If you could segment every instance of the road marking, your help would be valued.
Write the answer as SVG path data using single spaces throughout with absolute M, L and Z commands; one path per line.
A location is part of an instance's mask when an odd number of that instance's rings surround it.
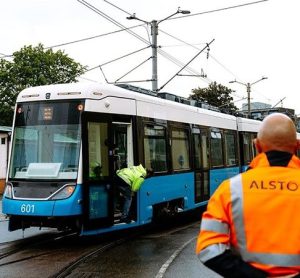
M 156 278 L 163 278 L 164 275 L 171 264 L 174 260 L 186 246 L 196 238 L 197 237 L 194 237 L 185 243 L 172 254 L 168 260 L 164 263 L 155 277 Z

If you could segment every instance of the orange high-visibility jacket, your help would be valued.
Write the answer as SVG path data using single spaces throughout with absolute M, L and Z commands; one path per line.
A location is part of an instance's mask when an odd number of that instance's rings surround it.
M 300 272 L 300 159 L 291 155 L 284 167 L 275 161 L 275 166 L 270 166 L 270 159 L 266 153 L 260 153 L 250 164 L 251 169 L 230 179 L 223 182 L 215 192 L 209 201 L 207 211 L 203 214 L 200 231 L 197 242 L 196 252 L 200 260 L 204 263 L 230 249 L 236 250 L 243 260 L 255 267 L 267 272 L 270 276 L 291 274 Z

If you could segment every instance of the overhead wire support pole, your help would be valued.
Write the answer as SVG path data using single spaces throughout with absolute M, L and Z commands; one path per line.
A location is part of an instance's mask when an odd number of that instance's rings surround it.
M 76 0 L 94 12 L 98 14 L 115 25 L 117 25 L 123 31 L 125 31 L 138 39 L 149 46 L 151 46 L 151 42 L 148 41 L 139 35 L 115 20 L 97 8 L 86 1 L 84 0 Z M 178 66 L 183 66 L 184 64 L 171 55 L 160 49 L 156 48 L 158 53 L 160 54 Z M 137 18 L 134 13 L 133 15 L 127 17 L 127 19 L 136 19 L 148 25 L 152 22 L 148 22 L 138 18 Z M 179 7 L 177 11 L 175 14 L 178 13 L 185 15 L 190 14 L 190 11 L 185 10 L 181 10 Z M 193 69 L 185 68 L 189 71 L 195 73 L 193 74 L 197 74 Z M 169 17 L 159 21 L 161 22 L 167 19 L 169 20 L 171 16 L 167 16 Z M 130 13 L 124 12 L 128 15 Z M 170 15 L 173 16 L 174 14 Z M 153 82 L 152 78 L 151 81 Z M 93 68 L 94 69 L 98 67 Z
M 250 96 L 251 90 L 251 86 L 263 80 L 268 79 L 267 77 L 263 77 L 254 82 L 250 83 L 249 82 L 247 83 L 243 83 L 236 80 L 230 81 L 228 82 L 231 83 L 236 83 L 246 86 L 247 90 L 247 111 L 248 109 L 247 117 L 250 118 L 251 118 L 251 103 L 250 99 L 251 100 Z
M 152 43 L 151 47 L 152 47 L 152 85 L 152 91 L 156 92 L 158 87 L 158 82 L 157 63 L 157 44 L 158 26 L 158 22 L 155 20 L 154 19 L 151 23 L 151 29 Z
M 136 17 L 135 13 L 127 18 L 127 19 L 132 20 L 134 19 L 151 25 L 151 33 L 152 41 L 151 45 L 152 49 L 152 91 L 156 92 L 157 90 L 158 92 L 158 81 L 157 60 L 157 51 L 158 53 L 157 47 L 158 49 L 157 43 L 158 29 L 158 25 L 162 22 L 169 19 L 175 15 L 178 14 L 190 14 L 190 11 L 186 10 L 181 10 L 179 6 L 177 10 L 175 13 L 174 13 L 160 20 L 153 20 L 150 22 L 148 22 L 137 17 Z
M 213 39 L 213 40 L 209 42 L 206 46 L 197 53 L 187 64 L 183 67 L 173 76 L 162 86 L 156 91 L 159 92 L 161 90 L 171 81 L 183 70 L 194 60 L 207 48 L 213 43 L 215 39 Z

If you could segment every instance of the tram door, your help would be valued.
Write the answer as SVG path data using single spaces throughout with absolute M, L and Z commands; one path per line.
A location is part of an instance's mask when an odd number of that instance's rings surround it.
M 125 168 L 133 165 L 133 159 L 132 136 L 132 131 L 131 124 L 130 122 L 126 123 L 127 122 L 113 122 L 112 124 L 113 140 L 113 144 L 115 148 L 114 151 L 114 171 L 116 171 L 122 168 Z
M 132 135 L 132 127 L 130 122 L 112 122 L 113 144 L 114 148 L 113 155 L 113 172 L 115 173 L 119 170 L 133 165 L 133 158 Z M 121 215 L 121 211 L 123 206 L 124 199 L 121 196 L 119 191 L 117 187 L 114 188 L 115 192 L 114 205 L 115 210 L 114 213 L 114 219 L 117 223 Z M 134 200 L 131 206 L 131 210 L 136 208 Z
M 132 164 L 132 149 L 131 145 L 132 139 L 132 130 L 130 122 L 115 122 L 110 117 L 106 120 L 101 119 L 98 121 L 94 119 L 88 120 L 84 123 L 83 140 L 83 203 L 84 217 L 83 221 L 84 229 L 94 229 L 104 227 L 112 226 L 114 222 L 114 189 L 113 178 L 116 171 L 122 167 Z
M 193 128 L 194 153 L 195 177 L 195 202 L 198 203 L 209 199 L 209 194 L 210 190 L 209 185 L 209 170 L 210 164 L 209 149 L 208 130 L 204 128 Z

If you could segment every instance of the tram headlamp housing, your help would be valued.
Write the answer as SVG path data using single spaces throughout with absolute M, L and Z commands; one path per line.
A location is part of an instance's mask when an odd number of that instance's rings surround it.
M 6 185 L 4 193 L 4 197 L 12 199 L 13 197 L 13 188 L 12 184 L 8 182 L 7 184 L 6 182 Z
M 53 194 L 49 199 L 51 200 L 55 200 L 66 199 L 70 197 L 73 193 L 75 191 L 76 185 L 74 184 L 67 184 Z

